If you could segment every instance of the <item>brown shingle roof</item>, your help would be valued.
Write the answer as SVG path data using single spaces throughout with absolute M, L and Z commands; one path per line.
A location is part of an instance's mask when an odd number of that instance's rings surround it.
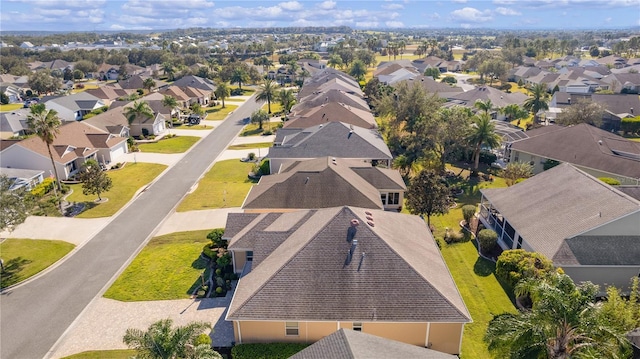
M 553 126 L 554 131 L 548 130 L 538 136 L 532 131 L 528 131 L 529 138 L 517 141 L 512 144 L 512 151 L 516 150 L 538 156 L 606 172 L 631 178 L 640 178 L 640 160 L 636 160 L 624 154 L 640 156 L 640 143 L 630 141 L 617 135 L 587 124 L 581 124 L 567 127 Z
M 284 127 L 295 128 L 306 128 L 330 122 L 341 122 L 360 127 L 372 129 L 377 127 L 375 119 L 370 110 L 364 110 L 346 105 L 341 103 L 331 102 L 325 104 L 304 110 L 297 113 L 295 117 L 284 123 Z
M 417 216 L 351 207 L 302 211 L 306 216 L 296 224 L 294 230 L 258 264 L 254 263 L 252 271 L 240 279 L 227 315 L 227 320 L 327 320 L 397 322 L 434 322 L 465 323 L 471 320 L 469 314 L 437 246 L 424 221 Z M 278 216 L 260 215 L 261 221 L 254 220 L 248 232 L 257 231 L 256 243 L 269 241 L 270 237 L 282 233 L 280 226 L 270 232 L 269 225 L 288 217 L 300 218 L 300 213 L 290 212 Z M 345 256 L 354 242 L 348 243 L 347 233 L 353 218 L 361 223 L 350 237 L 357 241 L 352 260 L 347 263 Z M 375 227 L 368 226 L 367 221 L 375 222 Z
M 348 205 L 366 208 L 383 209 L 379 189 L 365 179 L 349 167 L 349 163 L 342 159 L 333 160 L 329 156 L 305 161 L 297 161 L 280 173 L 262 177 L 259 183 L 252 187 L 243 204 L 243 208 L 303 209 L 324 208 Z M 389 178 L 380 174 L 376 177 Z M 370 171 L 373 178 L 375 171 Z

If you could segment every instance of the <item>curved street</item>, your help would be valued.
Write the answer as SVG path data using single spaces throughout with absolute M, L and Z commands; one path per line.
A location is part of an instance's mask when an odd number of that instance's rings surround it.
M 261 105 L 252 97 L 227 117 L 224 122 L 194 146 L 180 161 L 170 168 L 115 216 L 108 225 L 70 257 L 49 272 L 24 284 L 3 292 L 0 298 L 0 358 L 29 359 L 47 357 L 52 347 L 93 299 L 104 291 L 115 277 L 142 248 L 177 205 L 241 130 L 250 114 Z

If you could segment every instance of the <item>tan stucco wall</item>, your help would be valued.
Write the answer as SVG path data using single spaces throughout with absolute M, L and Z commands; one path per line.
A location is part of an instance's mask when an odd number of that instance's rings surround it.
M 462 334 L 463 334 L 464 324 L 460 323 L 432 323 L 429 330 L 429 337 L 428 341 L 431 349 L 452 354 L 459 354 Z
M 363 325 L 363 332 L 374 335 L 402 342 L 423 347 L 426 347 L 426 341 L 427 323 L 394 323 L 372 322 L 365 322 Z
M 235 250 L 233 251 L 234 269 L 236 273 L 241 273 L 246 262 L 246 251 Z
M 627 235 L 625 236 L 638 235 L 640 232 L 640 212 L 636 212 L 611 222 L 603 225 L 592 230 L 584 233 L 581 235 L 587 236 L 591 236 L 604 235 L 608 236 L 617 235 Z
M 427 323 L 399 323 L 377 322 L 362 322 L 362 332 L 418 346 L 425 347 L 430 343 L 432 349 L 452 354 L 459 354 L 464 324 L 460 323 L 431 323 L 430 327 Z M 313 343 L 336 331 L 340 328 L 352 329 L 353 322 L 298 322 L 299 336 L 285 336 L 285 322 L 251 321 L 240 321 L 241 340 L 238 334 L 238 322 L 234 322 L 234 331 L 236 343 L 283 342 L 294 342 Z M 427 340 L 427 330 L 429 330 L 429 336 Z

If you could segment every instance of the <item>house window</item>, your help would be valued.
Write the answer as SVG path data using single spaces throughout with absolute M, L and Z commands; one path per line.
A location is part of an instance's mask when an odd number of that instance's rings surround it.
M 75 161 L 72 161 L 66 165 L 68 174 L 69 173 L 71 173 L 77 170 L 77 167 Z
M 389 193 L 388 196 L 388 205 L 398 205 L 399 203 L 399 193 Z
M 383 206 L 387 204 L 387 195 L 386 193 L 382 193 L 381 195 L 381 199 Z
M 521 249 L 522 247 L 522 237 L 519 237 L 517 241 L 517 249 Z
M 298 322 L 286 322 L 285 325 L 285 334 L 288 336 L 297 336 L 299 335 L 299 331 Z
M 246 260 L 248 261 L 252 261 L 253 259 L 253 251 L 247 251 L 246 254 Z
M 352 326 L 352 330 L 357 331 L 362 331 L 362 323 L 360 322 L 353 322 Z

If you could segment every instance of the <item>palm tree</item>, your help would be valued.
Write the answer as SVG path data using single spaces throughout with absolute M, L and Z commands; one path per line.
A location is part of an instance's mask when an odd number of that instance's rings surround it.
M 268 107 L 268 113 L 271 114 L 271 102 L 276 96 L 276 91 L 277 83 L 270 79 L 265 79 L 263 83 L 258 90 L 256 94 L 256 100 L 261 101 L 267 101 Z
M 31 106 L 30 113 L 27 118 L 27 122 L 28 128 L 46 144 L 48 152 L 54 172 L 56 185 L 58 192 L 62 191 L 57 170 L 51 149 L 53 143 L 59 131 L 59 127 L 61 126 L 61 122 L 55 110 L 47 110 L 44 104 L 36 104 Z M 60 210 L 62 212 L 61 202 L 59 202 Z
M 230 82 L 233 83 L 237 83 L 240 90 L 242 90 L 241 86 L 244 82 L 248 81 L 249 76 L 248 75 L 242 68 L 238 68 L 234 69 L 231 75 Z
M 197 338 L 207 330 L 211 328 L 211 324 L 203 322 L 192 322 L 184 326 L 179 326 L 172 329 L 173 321 L 170 319 L 164 319 L 151 324 L 146 331 L 138 329 L 132 328 L 127 329 L 122 341 L 130 348 L 135 349 L 138 353 L 139 357 L 158 359 L 191 358 L 222 358 L 219 354 L 215 352 L 209 347 L 208 350 L 204 350 L 204 345 L 197 345 Z M 194 356 L 195 351 L 201 352 L 202 356 Z
M 294 84 L 297 76 L 297 73 L 300 68 L 300 67 L 296 61 L 294 60 L 293 60 L 288 63 L 289 67 L 289 71 L 291 72 L 292 77 L 292 81 Z
M 528 116 L 528 112 L 522 108 L 517 104 L 511 104 L 506 106 L 499 109 L 500 113 L 504 114 L 507 118 L 508 121 L 510 121 L 522 119 L 527 117 Z
M 484 101 L 478 100 L 474 103 L 474 107 L 479 110 L 484 112 L 484 113 L 488 115 L 491 110 L 493 109 L 493 105 L 491 101 L 491 100 L 488 99 Z
M 171 112 L 173 115 L 173 111 L 178 109 L 178 103 L 177 101 L 173 96 L 169 95 L 165 95 L 162 100 L 162 102 L 163 106 L 171 108 Z
M 156 86 L 156 82 L 152 79 L 154 78 L 146 78 L 143 82 L 143 88 L 147 90 L 149 92 L 152 88 Z
M 599 319 L 598 313 L 600 307 L 594 304 L 594 298 L 598 291 L 597 287 L 589 282 L 577 285 L 567 275 L 555 273 L 544 279 L 532 278 L 524 280 L 516 285 L 516 295 L 529 297 L 533 303 L 531 309 L 522 311 L 515 314 L 507 313 L 495 316 L 490 322 L 484 338 L 491 350 L 506 358 L 538 358 L 565 359 L 582 357 L 597 358 L 619 358 L 622 350 L 628 349 L 629 343 L 624 336 L 625 332 L 619 332 L 611 325 Z
M 361 81 L 364 77 L 367 71 L 366 65 L 360 60 L 357 60 L 353 62 L 348 74 L 354 77 L 359 81 Z
M 542 110 L 548 110 L 548 95 L 545 84 L 541 83 L 534 85 L 531 89 L 531 94 L 529 98 L 524 102 L 523 107 L 534 115 L 534 122 L 538 121 L 538 112 Z
M 222 102 L 222 108 L 225 108 L 225 99 L 230 96 L 230 90 L 226 83 L 224 82 L 220 82 L 222 83 L 219 83 L 214 93 L 217 99 L 220 99 Z
M 495 133 L 495 125 L 491 122 L 491 118 L 485 113 L 484 113 L 477 116 L 468 139 L 474 149 L 473 155 L 474 159 L 474 172 L 477 172 L 479 164 L 480 152 L 483 144 L 493 148 L 498 147 L 501 142 L 500 136 Z
M 284 109 L 286 114 L 288 114 L 295 103 L 296 102 L 294 93 L 292 89 L 283 89 L 278 92 L 278 102 L 282 105 Z
M 128 121 L 130 126 L 134 121 L 136 119 L 140 117 L 150 119 L 154 118 L 154 113 L 146 101 L 135 101 L 131 107 L 127 107 L 124 111 L 124 114 Z

